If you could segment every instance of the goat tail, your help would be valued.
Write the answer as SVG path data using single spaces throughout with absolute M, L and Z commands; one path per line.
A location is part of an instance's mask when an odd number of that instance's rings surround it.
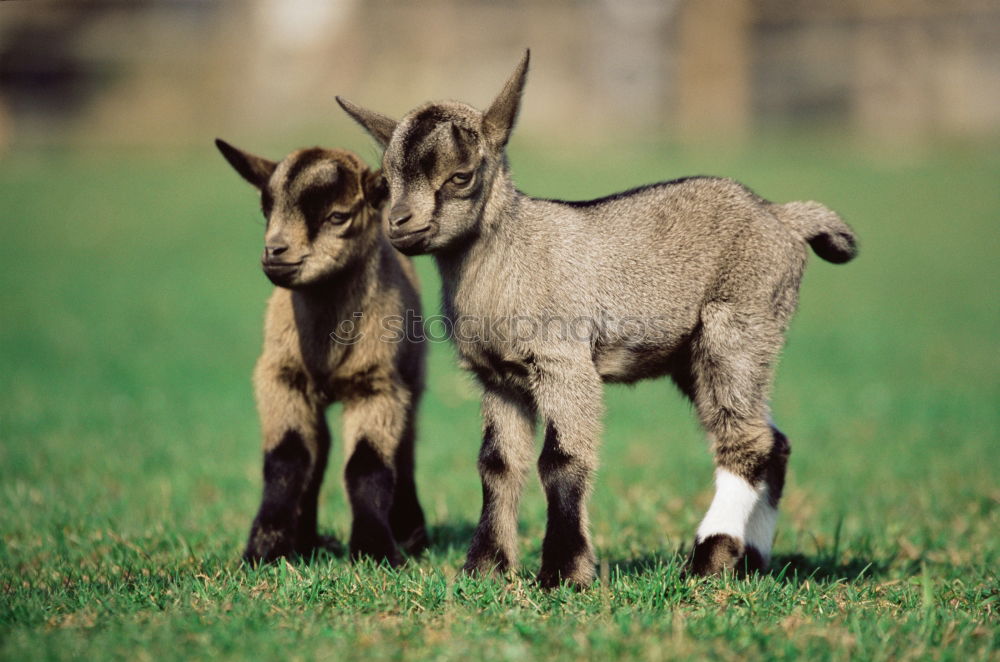
M 839 264 L 848 262 L 857 255 L 857 246 L 856 237 L 852 229 L 841 219 L 839 215 L 822 204 L 814 201 L 798 201 L 782 204 L 774 204 L 772 210 L 778 218 L 796 234 L 802 237 L 819 257 L 831 263 Z

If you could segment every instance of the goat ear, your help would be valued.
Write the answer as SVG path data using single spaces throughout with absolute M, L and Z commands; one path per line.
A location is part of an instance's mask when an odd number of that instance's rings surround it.
M 216 139 L 215 144 L 227 161 L 243 178 L 258 189 L 264 188 L 277 166 L 275 162 L 243 151 L 231 145 L 220 139 Z
M 374 209 L 379 209 L 382 205 L 388 196 L 388 185 L 380 169 L 375 171 L 367 171 L 363 177 L 362 183 L 364 196 L 368 204 Z
M 506 145 L 517 118 L 520 104 L 520 99 L 526 80 L 530 56 L 530 50 L 526 50 L 522 59 L 510 77 L 497 97 L 484 115 L 483 124 L 484 133 L 493 144 L 499 147 Z
M 341 107 L 385 148 L 389 142 L 398 122 L 386 116 L 370 110 L 365 109 L 337 95 L 336 100 Z

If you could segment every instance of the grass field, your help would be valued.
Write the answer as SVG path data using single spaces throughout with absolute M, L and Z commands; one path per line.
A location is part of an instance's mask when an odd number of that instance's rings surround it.
M 252 570 L 238 559 L 261 490 L 259 440 L 248 375 L 259 347 L 261 313 L 269 287 L 256 264 L 262 224 L 252 195 L 208 145 L 198 154 L 157 158 L 136 154 L 19 154 L 0 163 L 4 229 L 0 250 L 0 659 L 439 659 L 444 660 L 575 659 L 1000 659 L 1000 382 L 1000 267 L 1000 150 L 983 148 L 939 149 L 905 162 L 861 157 L 844 146 L 786 140 L 732 153 L 696 153 L 665 145 L 586 154 L 579 150 L 540 153 L 518 144 L 511 158 L 521 188 L 543 196 L 590 197 L 644 182 L 700 172 L 735 176 L 775 201 L 816 198 L 841 211 L 862 237 L 861 258 L 842 268 L 811 260 L 773 398 L 774 415 L 794 446 L 771 574 L 746 580 L 681 578 L 683 555 L 711 495 L 711 459 L 689 408 L 665 381 L 610 390 L 602 465 L 591 508 L 594 538 L 605 575 L 592 590 L 541 592 L 535 585 L 545 508 L 537 480 L 530 484 L 521 515 L 523 570 L 506 581 L 457 575 L 481 500 L 476 469 L 479 427 L 476 387 L 456 369 L 449 346 L 434 346 L 418 451 L 418 484 L 435 540 L 431 552 L 397 572 L 332 556 Z M 321 527 L 343 538 L 350 524 L 338 466 L 334 461 L 322 496 Z M 437 278 L 427 257 L 419 259 L 427 310 L 437 309 Z

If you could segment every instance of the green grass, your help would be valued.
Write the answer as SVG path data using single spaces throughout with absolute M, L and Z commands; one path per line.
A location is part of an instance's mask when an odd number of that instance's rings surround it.
M 665 381 L 610 390 L 601 469 L 591 508 L 594 538 L 605 575 L 592 590 L 543 592 L 534 587 L 545 509 L 536 480 L 528 488 L 521 517 L 523 570 L 505 581 L 467 578 L 457 573 L 481 501 L 476 470 L 479 425 L 476 387 L 456 369 L 449 346 L 434 346 L 418 451 L 418 483 L 435 542 L 428 555 L 396 571 L 335 557 L 251 570 L 237 560 L 261 490 L 259 440 L 249 381 L 268 286 L 256 264 L 261 228 L 253 196 L 210 147 L 189 156 L 19 154 L 0 163 L 4 221 L 0 265 L 0 659 L 483 659 L 899 659 L 996 660 L 1000 654 L 1000 540 L 998 224 L 1000 220 L 1000 158 L 996 149 L 941 149 L 904 163 L 860 157 L 843 146 L 785 140 L 731 153 L 694 153 L 663 145 L 600 151 L 531 149 L 515 142 L 513 169 L 523 189 L 542 196 L 587 197 L 654 180 L 701 172 L 735 176 L 775 201 L 816 198 L 841 211 L 862 237 L 860 260 L 842 268 L 812 260 L 773 396 L 774 414 L 794 446 L 772 573 L 747 580 L 682 578 L 682 555 L 711 496 L 711 459 L 689 408 Z M 322 496 L 321 527 L 344 538 L 350 521 L 336 461 Z M 428 311 L 436 308 L 437 277 L 427 257 L 419 259 Z

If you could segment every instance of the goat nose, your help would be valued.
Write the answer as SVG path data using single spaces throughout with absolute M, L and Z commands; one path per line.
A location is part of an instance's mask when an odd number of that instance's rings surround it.
M 398 228 L 408 221 L 412 216 L 412 211 L 408 206 L 402 205 L 395 205 L 390 211 L 389 220 L 391 227 Z
M 272 259 L 284 253 L 288 250 L 288 246 L 283 244 L 268 244 L 265 248 L 266 254 L 268 259 Z

